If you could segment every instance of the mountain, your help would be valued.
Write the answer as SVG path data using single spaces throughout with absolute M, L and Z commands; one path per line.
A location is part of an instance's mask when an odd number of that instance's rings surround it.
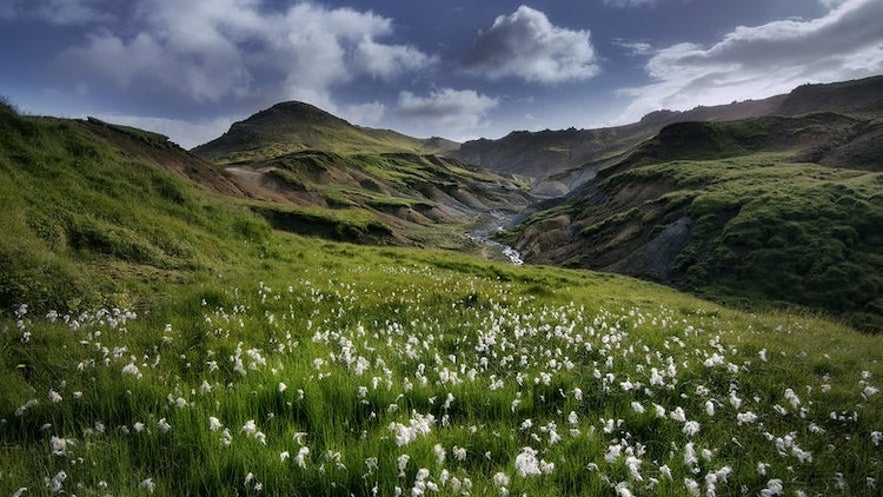
M 224 163 L 271 157 L 304 150 L 322 150 L 340 154 L 363 153 L 382 153 L 397 152 L 433 154 L 443 153 L 459 147 L 458 143 L 438 137 L 426 139 L 413 138 L 394 131 L 357 126 L 309 104 L 292 101 L 280 103 L 233 124 L 229 130 L 220 137 L 190 150 L 195 154 L 217 163 Z
M 450 153 L 453 157 L 494 170 L 513 173 L 532 178 L 535 183 L 591 161 L 618 156 L 642 141 L 651 137 L 666 125 L 676 122 L 702 120 L 728 120 L 765 115 L 771 112 L 784 100 L 784 95 L 761 100 L 706 107 L 702 106 L 685 112 L 662 110 L 647 115 L 639 122 L 622 126 L 584 130 L 573 128 L 565 130 L 548 130 L 536 132 L 516 131 L 498 140 L 480 139 L 463 143 L 459 149 Z
M 482 139 L 463 143 L 460 148 L 450 154 L 461 160 L 487 168 L 531 177 L 539 187 L 538 192 L 553 196 L 564 194 L 576 185 L 593 177 L 595 172 L 626 154 L 643 141 L 652 137 L 667 125 L 680 122 L 699 121 L 726 121 L 773 115 L 792 116 L 814 112 L 835 112 L 848 115 L 878 114 L 883 108 L 881 96 L 883 75 L 855 81 L 821 85 L 804 85 L 787 94 L 760 100 L 752 100 L 717 106 L 700 106 L 687 111 L 657 111 L 646 115 L 640 122 L 622 126 L 589 130 L 574 129 L 536 132 L 517 131 L 497 140 Z M 848 155 L 852 151 L 843 150 Z
M 218 168 L 255 190 L 272 192 L 286 203 L 344 215 L 368 216 L 386 229 L 393 243 L 461 249 L 465 247 L 479 248 L 465 234 L 473 225 L 522 210 L 536 200 L 528 191 L 528 185 L 507 174 L 478 169 L 455 159 L 443 158 L 434 153 L 449 150 L 459 144 L 437 137 L 419 140 L 393 131 L 359 127 L 313 106 L 299 102 L 283 102 L 237 122 L 221 137 L 193 149 L 193 153 L 215 162 Z M 258 210 L 279 229 L 307 229 L 299 214 L 293 218 L 289 211 L 275 206 L 264 206 Z M 328 235 L 327 230 L 321 229 L 315 233 Z
M 883 93 L 879 77 L 858 82 L 798 88 L 783 101 L 797 116 L 769 116 L 725 122 L 685 122 L 672 124 L 620 157 L 593 163 L 593 177 L 562 197 L 538 204 L 508 238 L 529 262 L 606 270 L 653 280 L 731 303 L 757 305 L 796 305 L 828 312 L 868 329 L 883 329 L 883 178 L 883 112 L 877 112 Z M 840 108 L 849 112 L 798 113 L 813 106 L 823 109 Z

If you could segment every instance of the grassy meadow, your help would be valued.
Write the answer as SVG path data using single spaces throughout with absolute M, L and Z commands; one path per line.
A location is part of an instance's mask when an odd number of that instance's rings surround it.
M 883 339 L 823 321 L 786 314 L 752 316 L 730 311 L 664 288 L 620 277 L 557 269 L 504 266 L 444 253 L 352 246 L 274 233 L 264 246 L 267 255 L 159 292 L 145 310 L 114 308 L 77 313 L 34 313 L 23 307 L 2 322 L 0 494 L 47 495 L 62 490 L 80 495 L 634 495 L 874 495 L 881 476 L 883 399 L 879 393 Z
M 0 495 L 351 495 L 472 496 L 643 495 L 877 495 L 883 479 L 882 338 L 812 317 L 783 313 L 746 315 L 650 283 L 586 271 L 504 265 L 453 252 L 345 244 L 273 230 L 254 203 L 208 193 L 172 173 L 133 159 L 92 134 L 82 122 L 20 117 L 0 105 L 0 270 Z M 347 226 L 349 212 L 340 209 L 333 220 Z

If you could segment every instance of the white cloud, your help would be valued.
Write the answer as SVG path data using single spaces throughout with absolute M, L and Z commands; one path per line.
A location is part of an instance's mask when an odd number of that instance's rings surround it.
M 637 56 L 647 55 L 653 53 L 653 46 L 648 43 L 644 42 L 619 39 L 615 39 L 611 42 L 617 46 L 624 48 L 627 50 L 628 55 Z
M 802 84 L 812 82 L 827 82 L 865 77 L 883 72 L 883 11 L 883 2 L 876 0 L 847 0 L 822 17 L 811 20 L 784 20 L 753 27 L 740 26 L 728 33 L 717 43 L 709 47 L 686 43 L 679 44 L 658 50 L 645 67 L 653 82 L 645 86 L 623 90 L 621 94 L 633 99 L 622 120 L 633 120 L 650 111 L 662 108 L 683 109 L 702 104 L 715 104 L 782 93 Z
M 140 116 L 131 116 L 112 114 L 97 114 L 96 118 L 111 123 L 131 126 L 161 134 L 169 137 L 183 148 L 190 149 L 197 145 L 205 143 L 218 137 L 228 130 L 230 126 L 236 119 L 229 117 L 220 117 L 206 120 L 190 121 L 163 118 Z
M 441 135 L 457 139 L 468 135 L 487 125 L 484 121 L 487 112 L 500 104 L 497 99 L 482 95 L 473 90 L 456 90 L 448 88 L 433 91 L 427 96 L 423 97 L 404 90 L 399 94 L 396 111 L 409 125 L 412 134 L 424 134 Z
M 370 126 L 376 125 L 381 122 L 386 112 L 386 106 L 379 102 L 376 101 L 368 103 L 360 104 L 348 106 L 342 113 L 342 117 L 357 125 Z
M 299 2 L 281 10 L 271 8 L 268 0 L 139 0 L 134 9 L 134 19 L 141 28 L 132 34 L 108 26 L 87 39 L 86 43 L 62 52 L 60 63 L 83 79 L 94 82 L 108 81 L 126 90 L 137 81 L 140 88 L 149 88 L 153 94 L 205 103 L 216 102 L 226 98 L 255 99 L 268 103 L 286 99 L 299 99 L 335 111 L 332 89 L 365 73 L 388 80 L 408 72 L 420 70 L 434 63 L 436 59 L 411 46 L 385 43 L 379 40 L 393 33 L 392 20 L 370 12 L 361 12 L 348 8 L 328 8 L 308 2 Z
M 662 0 L 603 0 L 603 4 L 607 5 L 620 8 L 639 7 L 654 4 L 659 2 Z
M 361 40 L 356 47 L 354 57 L 355 61 L 364 71 L 373 76 L 388 80 L 395 78 L 402 74 L 420 69 L 436 63 L 438 59 L 409 46 L 397 45 L 385 45 L 377 43 L 370 38 L 366 37 Z
M 511 76 L 517 77 L 529 82 L 556 83 L 589 79 L 599 73 L 599 68 L 588 30 L 570 30 L 553 25 L 543 12 L 522 5 L 512 14 L 498 16 L 488 31 L 480 33 L 473 48 L 464 60 L 464 64 L 469 71 L 492 79 Z
M 113 21 L 115 17 L 108 10 L 108 0 L 6 0 L 5 4 L 0 7 L 0 19 L 34 19 L 57 25 L 82 25 Z

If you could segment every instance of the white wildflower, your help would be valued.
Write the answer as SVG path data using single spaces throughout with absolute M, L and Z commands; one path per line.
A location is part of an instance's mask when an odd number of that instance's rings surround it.
M 53 478 L 48 480 L 47 486 L 52 493 L 56 493 L 60 492 L 63 488 L 63 483 L 67 478 L 67 474 L 63 471 L 59 471 Z
M 443 466 L 446 458 L 446 451 L 441 444 L 434 444 L 433 451 L 436 457 L 436 461 L 438 466 Z
M 223 426 L 219 419 L 213 416 L 212 415 L 209 419 L 209 429 L 212 431 L 216 431 L 222 428 Z
M 240 433 L 244 433 L 248 436 L 253 436 L 257 432 L 257 428 L 255 420 L 251 419 L 246 422 L 240 429 Z
M 692 437 L 696 435 L 700 430 L 700 424 L 696 421 L 688 421 L 684 423 L 683 431 L 688 437 Z
M 572 411 L 571 410 L 568 416 L 568 423 L 572 425 L 577 425 L 579 422 L 578 416 L 576 412 Z
M 48 400 L 53 403 L 58 403 L 62 401 L 63 399 L 61 395 L 57 392 L 54 390 L 50 389 L 49 393 L 48 394 Z
M 755 422 L 757 419 L 757 415 L 750 411 L 743 413 L 737 413 L 737 421 L 739 425 L 751 423 Z
M 157 423 L 157 427 L 161 432 L 166 433 L 171 430 L 171 426 L 166 420 L 166 418 L 161 418 Z
M 50 440 L 50 445 L 53 455 L 59 456 L 63 456 L 67 455 L 67 451 L 68 445 L 73 445 L 73 441 L 55 436 L 52 436 Z
M 146 489 L 149 493 L 153 493 L 155 490 L 155 484 L 152 478 L 146 478 L 140 482 L 140 487 Z
M 686 418 L 684 410 L 680 407 L 677 407 L 675 410 L 669 413 L 670 418 L 674 420 L 682 423 L 686 423 Z
M 516 457 L 515 464 L 516 471 L 520 476 L 525 477 L 532 475 L 539 475 L 541 472 L 539 466 L 539 462 L 536 457 L 537 451 L 529 447 L 524 447 L 521 453 Z
M 643 478 L 640 474 L 640 466 L 642 461 L 636 457 L 632 456 L 627 456 L 625 463 L 630 473 L 631 477 L 635 480 L 639 481 L 643 481 Z
M 465 461 L 465 460 L 467 456 L 467 452 L 465 448 L 454 446 L 452 450 L 453 455 L 456 460 L 461 461 Z
M 399 477 L 405 477 L 405 471 L 410 460 L 410 456 L 406 454 L 401 454 L 397 459 L 397 466 L 399 470 Z
M 767 488 L 762 490 L 761 491 L 761 497 L 769 497 L 783 495 L 784 491 L 783 483 L 781 479 L 772 479 L 767 482 Z
M 302 469 L 306 469 L 306 459 L 310 452 L 307 446 L 300 447 L 296 456 L 295 457 L 295 461 L 298 466 Z
M 499 472 L 493 475 L 493 482 L 495 486 L 500 487 L 504 486 L 509 485 L 510 480 L 508 476 L 501 472 Z
M 684 480 L 684 484 L 687 491 L 690 495 L 697 497 L 700 495 L 700 487 L 698 482 L 691 478 L 685 477 Z
M 137 366 L 133 363 L 130 363 L 124 366 L 122 370 L 122 374 L 135 376 L 135 377 L 140 379 L 143 376 Z

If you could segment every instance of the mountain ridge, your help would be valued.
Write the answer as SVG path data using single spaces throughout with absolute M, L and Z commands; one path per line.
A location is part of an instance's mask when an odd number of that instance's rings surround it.
M 651 138 L 668 125 L 680 122 L 697 121 L 726 121 L 773 115 L 793 116 L 815 112 L 837 112 L 849 114 L 875 113 L 883 109 L 883 75 L 858 80 L 826 84 L 810 84 L 800 86 L 788 93 L 757 100 L 749 100 L 714 106 L 698 106 L 686 111 L 658 110 L 647 114 L 638 122 L 614 127 L 578 130 L 574 128 L 563 130 L 548 130 L 536 132 L 518 131 L 496 140 L 482 139 L 464 142 L 452 155 L 462 160 L 490 169 L 520 174 L 534 179 L 534 183 L 538 184 L 592 162 L 597 162 L 606 157 L 624 154 L 643 141 Z M 553 191 L 559 193 L 566 193 L 567 188 L 558 184 Z

